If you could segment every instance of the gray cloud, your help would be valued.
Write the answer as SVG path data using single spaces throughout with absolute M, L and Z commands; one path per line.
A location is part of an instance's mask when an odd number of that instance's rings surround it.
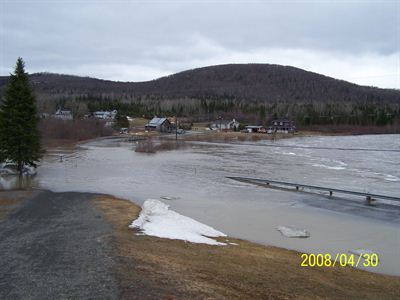
M 69 73 L 118 80 L 147 80 L 190 68 L 214 64 L 255 62 L 291 65 L 363 84 L 400 88 L 400 22 L 400 4 L 396 1 L 353 1 L 309 1 L 305 2 L 293 1 L 208 1 L 202 2 L 160 1 L 150 2 L 124 1 L 17 1 L 0 0 L 0 30 L 1 44 L 0 71 L 2 75 L 10 73 L 17 57 L 22 56 L 26 61 L 29 72 L 45 71 Z

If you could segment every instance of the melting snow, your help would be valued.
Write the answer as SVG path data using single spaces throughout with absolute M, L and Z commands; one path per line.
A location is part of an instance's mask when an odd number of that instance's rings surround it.
M 213 245 L 226 245 L 226 243 L 221 243 L 209 237 L 215 237 L 226 236 L 225 234 L 214 229 L 193 219 L 189 218 L 169 209 L 169 205 L 155 199 L 148 199 L 143 204 L 141 213 L 137 219 L 133 221 L 129 228 L 140 228 L 144 234 L 164 238 L 183 240 L 194 243 L 201 243 Z
M 302 238 L 306 238 L 310 237 L 310 233 L 307 230 L 303 229 L 298 229 L 293 227 L 285 226 L 279 226 L 278 225 L 277 230 L 281 232 L 281 234 L 287 237 L 293 238 L 294 237 Z

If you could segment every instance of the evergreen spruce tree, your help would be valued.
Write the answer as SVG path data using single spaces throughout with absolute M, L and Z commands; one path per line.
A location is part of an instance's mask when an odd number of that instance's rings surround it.
M 35 99 L 29 84 L 28 75 L 24 69 L 24 63 L 22 58 L 18 58 L 14 74 L 10 75 L 9 81 L 4 94 L 3 101 L 0 107 L 0 162 L 11 161 L 15 163 L 20 174 L 22 174 L 24 166 L 26 165 L 35 167 L 41 156 L 41 148 L 39 131 L 37 130 L 38 119 L 36 111 Z
M 120 128 L 129 128 L 129 121 L 125 115 L 121 115 L 118 111 L 115 117 L 115 121 L 114 126 L 113 126 L 115 130 L 120 130 Z

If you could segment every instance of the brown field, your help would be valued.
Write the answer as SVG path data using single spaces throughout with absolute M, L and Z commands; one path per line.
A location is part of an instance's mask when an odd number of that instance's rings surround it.
M 319 135 L 319 133 L 310 131 L 304 132 L 297 132 L 294 134 L 287 134 L 279 133 L 275 135 L 263 133 L 251 133 L 233 132 L 229 131 L 227 132 L 211 131 L 207 131 L 203 134 L 183 136 L 182 139 L 186 141 L 193 141 L 216 142 L 223 142 L 236 141 L 243 142 L 248 141 L 271 140 L 276 139 L 276 140 L 296 137 L 316 135 Z
M 143 126 L 144 127 L 149 121 L 148 119 L 142 118 L 134 118 L 132 119 L 134 120 L 130 121 L 130 125 L 133 127 L 139 126 Z
M 129 224 L 139 215 L 140 208 L 131 202 L 107 196 L 94 198 L 93 204 L 102 211 L 113 227 L 113 247 L 115 254 L 119 259 L 115 270 L 122 293 L 120 297 L 126 299 L 154 298 L 161 299 L 326 299 L 400 299 L 400 277 L 386 276 L 357 270 L 350 267 L 318 268 L 300 267 L 300 253 L 279 248 L 259 245 L 242 240 L 229 238 L 229 241 L 239 245 L 219 246 L 212 246 L 140 235 L 136 235 L 137 231 L 128 228 Z
M 18 204 L 25 199 L 30 196 L 33 192 L 34 191 L 21 191 L 15 190 L 17 191 L 10 191 L 4 192 L 0 191 L 0 221 L 5 219 L 10 214 L 15 211 L 18 207 Z

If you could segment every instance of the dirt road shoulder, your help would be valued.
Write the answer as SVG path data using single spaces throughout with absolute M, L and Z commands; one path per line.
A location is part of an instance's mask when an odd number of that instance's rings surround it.
M 142 296 L 183 299 L 193 298 L 230 299 L 354 299 L 397 299 L 400 294 L 400 277 L 386 276 L 358 270 L 349 267 L 321 268 L 308 268 L 300 267 L 300 253 L 274 247 L 268 247 L 251 243 L 246 241 L 229 238 L 229 242 L 239 244 L 226 246 L 212 246 L 139 235 L 127 226 L 138 216 L 141 208 L 128 201 L 107 196 L 95 197 L 92 204 L 101 210 L 113 228 L 113 252 L 118 259 L 115 269 L 119 284 L 122 299 L 143 298 Z M 138 288 L 143 287 L 144 294 L 138 292 Z

